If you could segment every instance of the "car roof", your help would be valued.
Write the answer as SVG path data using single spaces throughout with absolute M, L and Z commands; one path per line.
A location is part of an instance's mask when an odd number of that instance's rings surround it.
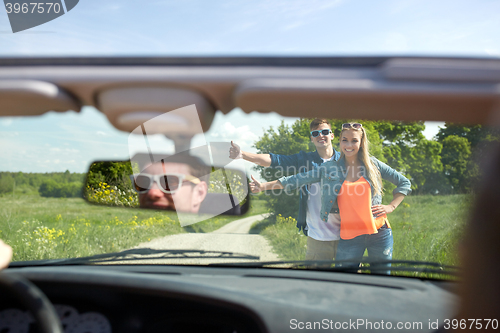
M 428 120 L 476 124 L 493 122 L 498 111 L 500 74 L 500 60 L 492 58 L 382 57 L 233 57 L 172 58 L 0 58 L 0 116 L 38 115 L 50 111 L 78 111 L 85 105 L 93 106 L 105 114 L 114 126 L 121 130 L 130 131 L 137 125 L 123 122 L 123 115 L 150 112 L 162 113 L 192 104 L 196 104 L 205 132 L 209 127 L 216 109 L 226 113 L 239 106 L 243 111 L 276 112 L 282 116 L 301 117 L 315 117 L 413 121 Z

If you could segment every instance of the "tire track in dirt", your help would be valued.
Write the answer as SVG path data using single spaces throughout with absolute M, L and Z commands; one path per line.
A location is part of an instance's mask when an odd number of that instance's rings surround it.
M 248 217 L 234 221 L 210 233 L 189 233 L 172 235 L 154 239 L 148 242 L 139 244 L 136 248 L 188 250 L 220 251 L 251 255 L 259 257 L 261 261 L 275 261 L 279 259 L 268 242 L 263 236 L 256 234 L 249 234 L 251 226 L 256 222 L 265 218 L 270 214 L 261 214 Z M 161 259 L 141 260 L 141 263 L 148 264 L 198 264 L 202 265 L 210 263 L 251 262 L 256 262 L 260 260 L 238 259 L 226 257 L 224 258 L 183 258 Z

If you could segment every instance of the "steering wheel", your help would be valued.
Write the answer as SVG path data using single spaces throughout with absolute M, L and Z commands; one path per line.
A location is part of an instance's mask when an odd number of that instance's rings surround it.
M 17 300 L 19 300 L 22 305 L 26 307 L 33 316 L 40 333 L 64 333 L 58 316 L 52 304 L 42 291 L 32 283 L 26 279 L 17 275 L 0 273 L 0 288 L 11 294 Z

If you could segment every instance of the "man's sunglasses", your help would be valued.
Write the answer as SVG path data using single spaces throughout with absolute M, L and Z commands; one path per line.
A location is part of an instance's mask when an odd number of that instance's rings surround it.
M 324 129 L 322 130 L 315 130 L 310 132 L 311 136 L 313 137 L 317 137 L 321 134 L 325 136 L 333 132 L 329 129 Z
M 162 192 L 169 194 L 174 193 L 181 187 L 184 180 L 196 184 L 200 184 L 200 179 L 193 176 L 189 175 L 174 173 L 169 173 L 153 175 L 143 173 L 139 174 L 135 174 L 130 176 L 133 186 L 134 190 L 139 193 L 144 193 L 151 189 L 154 182 Z
M 344 123 L 342 126 L 343 129 L 348 129 L 352 128 L 354 129 L 358 129 L 362 128 L 362 124 L 358 123 Z

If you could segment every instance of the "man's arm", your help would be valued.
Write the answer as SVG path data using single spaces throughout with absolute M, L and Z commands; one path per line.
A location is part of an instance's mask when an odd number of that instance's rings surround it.
M 250 185 L 250 189 L 252 193 L 258 193 L 262 191 L 279 189 L 283 189 L 283 187 L 279 180 L 275 180 L 275 181 L 261 183 L 258 181 L 252 176 L 251 177 L 253 181 L 248 185 Z
M 264 167 L 269 167 L 271 164 L 271 158 L 269 154 L 258 154 L 242 151 L 241 152 L 242 154 L 242 158 L 247 161 L 257 164 Z
M 261 183 L 252 176 L 251 177 L 253 181 L 249 183 L 252 193 L 258 193 L 262 191 L 288 188 L 293 189 L 306 185 L 318 182 L 321 180 L 321 176 L 324 170 L 319 169 L 317 170 L 312 170 L 306 173 L 300 173 L 295 175 L 289 176 L 285 176 L 273 181 Z
M 279 167 L 288 169 L 289 168 L 294 168 L 295 172 L 292 173 L 297 173 L 299 169 L 305 165 L 306 161 L 302 153 L 303 152 L 299 153 L 290 155 L 272 154 L 257 154 L 246 152 L 241 151 L 239 146 L 231 141 L 231 147 L 229 151 L 230 155 L 230 158 L 234 159 L 241 158 L 259 165 L 266 167 L 272 166 L 273 167 Z
M 269 154 L 258 154 L 242 151 L 239 146 L 231 141 L 230 155 L 229 157 L 233 159 L 241 158 L 245 160 L 256 164 L 265 167 L 269 167 L 271 164 L 271 158 Z

